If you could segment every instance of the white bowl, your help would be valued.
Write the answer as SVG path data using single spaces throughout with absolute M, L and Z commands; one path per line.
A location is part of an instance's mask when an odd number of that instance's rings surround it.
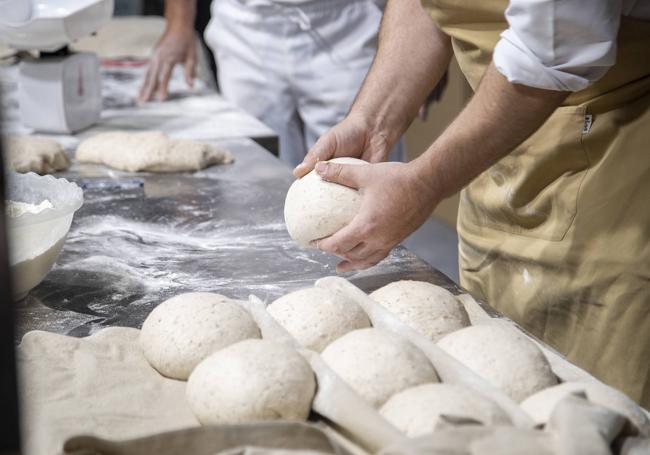
M 39 213 L 25 213 L 17 217 L 7 217 L 7 232 L 9 243 L 9 257 L 13 280 L 13 292 L 17 299 L 25 297 L 29 291 L 40 283 L 50 270 L 60 252 L 71 224 L 74 213 L 83 203 L 83 192 L 77 185 L 62 178 L 58 179 L 52 176 L 40 176 L 34 173 L 21 174 L 12 172 L 8 176 L 6 199 L 34 204 L 38 204 L 47 199 L 54 206 Z

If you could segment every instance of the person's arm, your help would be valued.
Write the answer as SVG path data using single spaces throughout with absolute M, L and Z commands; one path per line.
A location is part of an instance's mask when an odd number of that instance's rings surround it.
M 186 83 L 192 88 L 195 73 L 196 57 L 196 48 L 194 28 L 194 22 L 196 14 L 196 0 L 165 0 L 165 8 L 166 28 L 164 34 L 158 42 L 151 57 L 144 81 L 138 97 L 140 102 L 149 101 L 155 97 L 161 101 L 166 99 L 168 95 L 168 87 L 173 69 L 176 64 L 183 64 Z
M 331 236 L 318 242 L 319 249 L 338 255 L 345 259 L 336 269 L 342 271 L 369 267 L 379 262 L 400 242 L 418 228 L 429 216 L 440 200 L 452 195 L 530 136 L 564 100 L 568 93 L 534 88 L 511 83 L 490 64 L 473 98 L 454 121 L 423 155 L 408 164 L 391 163 L 363 166 L 347 166 L 338 164 L 318 163 L 316 169 L 323 179 L 359 189 L 363 196 L 362 208 L 352 222 Z
M 438 29 L 418 0 L 390 0 L 386 7 L 380 31 L 378 49 L 375 59 L 353 104 L 347 117 L 319 139 L 300 165 L 293 171 L 298 178 L 310 171 L 318 160 L 325 160 L 338 156 L 354 156 L 373 162 L 385 160 L 390 150 L 412 121 L 423 102 L 447 69 L 452 53 L 449 37 Z

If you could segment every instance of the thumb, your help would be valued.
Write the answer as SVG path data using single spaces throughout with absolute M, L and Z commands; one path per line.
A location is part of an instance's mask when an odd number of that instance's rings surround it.
M 336 142 L 332 133 L 329 132 L 320 137 L 306 155 L 302 162 L 293 171 L 294 176 L 301 177 L 311 171 L 319 161 L 331 159 L 334 155 L 336 147 L 335 146 Z
M 317 173 L 322 179 L 326 181 L 343 185 L 355 189 L 359 189 L 362 184 L 366 169 L 366 165 L 353 165 L 325 162 L 320 161 L 316 164 L 315 169 Z

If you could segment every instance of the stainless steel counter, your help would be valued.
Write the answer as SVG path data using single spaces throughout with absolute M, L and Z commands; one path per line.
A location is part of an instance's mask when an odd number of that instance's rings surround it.
M 159 303 L 176 294 L 193 291 L 215 292 L 237 298 L 245 298 L 252 293 L 264 300 L 270 301 L 288 292 L 311 285 L 318 278 L 334 274 L 337 259 L 319 251 L 302 249 L 289 238 L 283 220 L 284 196 L 293 179 L 289 167 L 250 139 L 235 139 L 218 142 L 234 152 L 235 164 L 213 167 L 197 173 L 173 174 L 130 174 L 113 171 L 101 166 L 75 165 L 62 176 L 78 183 L 85 190 L 85 203 L 75 216 L 68 238 L 55 266 L 45 279 L 17 308 L 19 338 L 28 330 L 38 329 L 84 337 L 105 326 L 139 327 L 150 311 Z M 459 291 L 452 281 L 403 248 L 398 248 L 382 263 L 366 271 L 344 275 L 363 290 L 370 291 L 397 279 L 416 279 L 434 282 L 455 292 Z

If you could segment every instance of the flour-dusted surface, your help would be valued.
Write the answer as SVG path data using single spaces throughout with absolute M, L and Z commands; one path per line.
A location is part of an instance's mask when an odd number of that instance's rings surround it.
M 287 293 L 313 285 L 316 279 L 335 274 L 336 258 L 314 249 L 303 249 L 289 238 L 283 220 L 283 205 L 286 192 L 293 180 L 288 167 L 250 140 L 233 140 L 222 144 L 236 155 L 233 165 L 213 167 L 196 173 L 176 174 L 127 174 L 96 165 L 73 165 L 70 171 L 61 175 L 85 187 L 85 204 L 76 214 L 66 242 L 54 268 L 17 308 L 17 339 L 29 330 L 38 329 L 77 336 L 85 336 L 107 326 L 125 326 L 139 328 L 152 309 L 170 297 L 185 292 L 215 292 L 232 298 L 245 299 L 252 293 L 268 303 Z M 407 279 L 431 281 L 459 293 L 452 281 L 401 247 L 382 263 L 368 270 L 344 275 L 367 292 L 396 280 Z

